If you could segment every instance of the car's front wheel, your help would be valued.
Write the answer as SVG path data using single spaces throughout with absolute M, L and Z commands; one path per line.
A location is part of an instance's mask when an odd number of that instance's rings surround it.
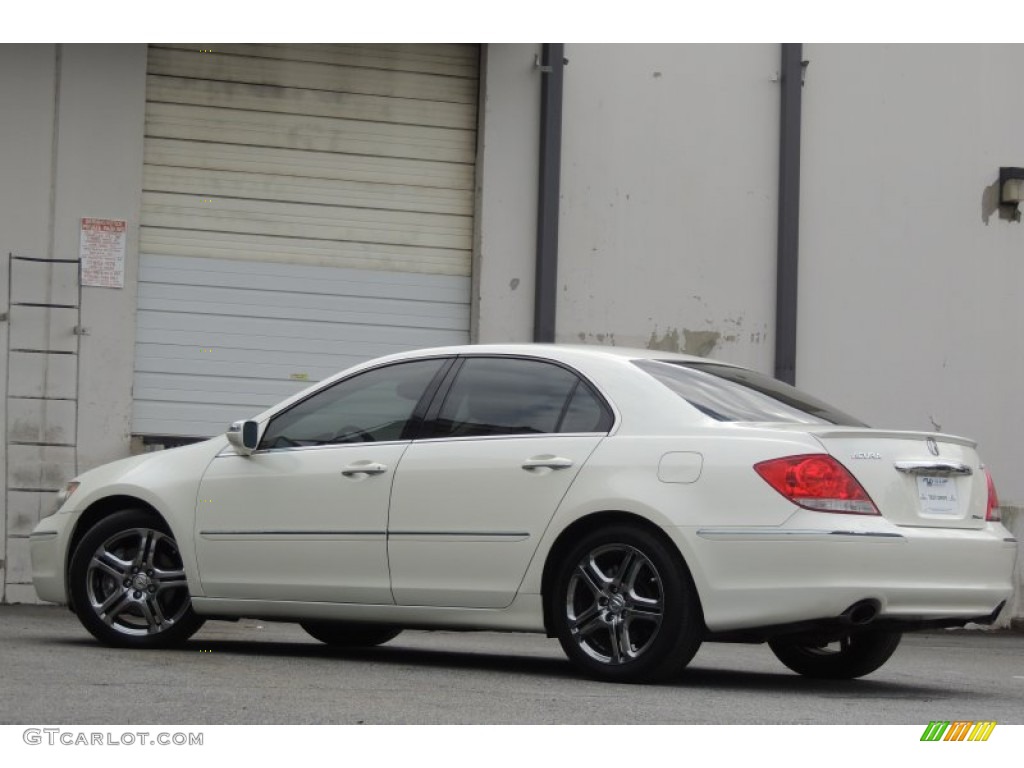
M 869 630 L 848 635 L 835 642 L 817 644 L 781 639 L 769 640 L 769 646 L 778 659 L 791 670 L 808 677 L 820 679 L 852 679 L 866 675 L 878 669 L 892 656 L 899 644 L 902 636 L 900 632 L 873 631 Z
M 556 634 L 567 657 L 589 676 L 617 682 L 652 682 L 670 677 L 684 668 L 699 648 L 705 630 L 698 596 L 682 558 L 663 539 L 644 529 L 626 525 L 616 525 L 591 532 L 568 552 L 554 580 L 550 608 Z
M 198 630 L 204 621 L 192 609 L 182 558 L 175 540 L 162 520 L 152 512 L 136 509 L 118 512 L 102 519 L 87 531 L 74 551 L 69 568 L 69 589 L 76 614 L 87 630 L 104 644 L 128 647 L 162 647 L 182 643 Z
M 402 628 L 383 625 L 349 623 L 349 622 L 311 621 L 299 624 L 310 636 L 332 647 L 345 648 L 353 648 L 375 646 L 388 642 L 401 634 Z

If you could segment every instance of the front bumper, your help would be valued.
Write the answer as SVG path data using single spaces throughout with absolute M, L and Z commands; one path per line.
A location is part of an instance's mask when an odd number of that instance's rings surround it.
M 66 569 L 67 555 L 76 514 L 62 512 L 43 519 L 30 535 L 30 554 L 34 589 L 41 600 L 62 604 L 68 603 L 66 584 Z

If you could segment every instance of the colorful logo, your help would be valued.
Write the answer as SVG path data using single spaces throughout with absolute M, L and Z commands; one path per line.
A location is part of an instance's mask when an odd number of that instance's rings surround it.
M 995 721 L 931 721 L 926 728 L 920 740 L 925 741 L 987 741 L 997 724 Z

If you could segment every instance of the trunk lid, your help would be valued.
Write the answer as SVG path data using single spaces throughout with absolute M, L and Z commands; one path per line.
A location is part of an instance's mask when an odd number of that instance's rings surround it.
M 987 479 L 972 440 L 951 435 L 921 432 L 900 432 L 847 427 L 803 425 L 804 430 L 820 441 L 829 453 L 852 473 L 868 493 L 883 516 L 895 525 L 906 526 L 966 529 L 984 528 L 988 496 Z

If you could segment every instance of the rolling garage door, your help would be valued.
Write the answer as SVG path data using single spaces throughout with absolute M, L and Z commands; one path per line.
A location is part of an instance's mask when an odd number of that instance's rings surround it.
M 479 51 L 475 45 L 297 45 L 165 46 L 149 49 L 133 425 L 134 434 L 189 437 L 209 436 L 339 369 L 371 357 L 412 348 L 468 341 L 475 170 Z

